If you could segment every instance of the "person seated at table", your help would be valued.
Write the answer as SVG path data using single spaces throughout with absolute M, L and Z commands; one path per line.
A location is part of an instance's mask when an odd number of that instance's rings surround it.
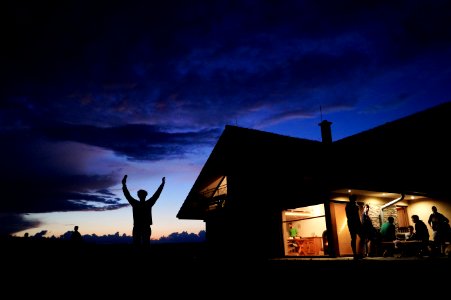
M 416 240 L 416 236 L 414 231 L 414 227 L 411 225 L 408 226 L 408 231 L 409 231 L 406 235 L 406 240 Z
M 381 226 L 380 231 L 382 242 L 386 242 L 384 245 L 384 249 L 383 256 L 385 257 L 389 256 L 393 256 L 395 246 L 393 243 L 396 239 L 396 228 L 394 224 L 394 218 L 391 216 L 389 216 L 386 222 Z
M 401 257 L 405 257 L 418 255 L 420 252 L 421 246 L 419 246 L 419 242 L 421 245 L 421 241 L 418 240 L 414 231 L 414 226 L 410 225 L 407 227 L 409 231 L 406 235 L 406 239 L 403 241 L 398 241 L 397 246 L 400 250 Z

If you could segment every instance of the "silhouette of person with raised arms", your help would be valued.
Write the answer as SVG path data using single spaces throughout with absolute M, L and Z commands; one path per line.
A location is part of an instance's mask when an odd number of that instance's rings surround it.
M 133 244 L 136 246 L 150 246 L 151 229 L 152 221 L 152 208 L 158 199 L 163 189 L 165 182 L 165 177 L 162 177 L 162 182 L 158 188 L 153 195 L 153 196 L 146 200 L 147 195 L 148 195 L 147 191 L 140 189 L 137 194 L 139 201 L 132 197 L 126 185 L 127 175 L 123 177 L 122 183 L 123 187 L 122 187 L 125 197 L 132 207 L 133 213 L 133 229 L 132 233 L 133 239 Z

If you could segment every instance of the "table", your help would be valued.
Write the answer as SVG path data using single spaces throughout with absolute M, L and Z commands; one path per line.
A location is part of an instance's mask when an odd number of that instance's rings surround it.
M 424 252 L 425 247 L 427 247 L 427 244 L 420 240 L 396 240 L 386 242 L 388 241 L 381 242 L 382 246 L 389 246 L 393 247 L 399 251 L 402 257 L 403 256 L 415 256 L 422 255 Z
M 322 237 L 307 237 L 303 238 L 299 237 L 295 237 L 297 238 L 289 238 L 288 241 L 290 243 L 294 243 L 298 246 L 295 246 L 297 254 L 297 255 L 302 256 L 319 256 L 322 249 Z

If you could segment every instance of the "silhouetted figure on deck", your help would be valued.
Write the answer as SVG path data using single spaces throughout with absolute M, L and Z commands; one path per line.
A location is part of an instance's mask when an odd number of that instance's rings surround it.
M 153 196 L 146 200 L 148 193 L 144 190 L 139 190 L 137 193 L 139 201 L 132 197 L 129 192 L 126 185 L 127 175 L 125 175 L 122 181 L 123 187 L 123 192 L 126 198 L 132 207 L 133 211 L 133 233 L 132 231 L 133 239 L 133 244 L 139 246 L 137 245 L 149 246 L 150 244 L 151 231 L 152 219 L 152 208 L 158 199 L 163 189 L 165 182 L 165 177 L 162 178 L 162 182 L 158 188 L 153 195 Z
M 428 223 L 433 231 L 433 237 L 432 235 L 433 245 L 433 250 L 434 254 L 444 254 L 444 252 L 446 245 L 445 243 L 448 241 L 450 228 L 449 225 L 449 219 L 442 214 L 438 212 L 437 207 L 432 205 L 432 212 L 428 219 Z
M 347 203 L 345 208 L 348 228 L 351 236 L 351 246 L 354 258 L 354 259 L 361 258 L 361 255 L 359 255 L 357 247 L 357 235 L 361 235 L 361 224 L 359 211 L 359 207 L 356 201 L 357 197 L 356 195 L 349 195 L 349 202 Z
M 361 216 L 361 232 L 360 236 L 363 241 L 363 255 L 365 256 L 369 256 L 374 254 L 375 245 L 376 239 L 376 230 L 373 225 L 371 219 L 369 215 L 369 210 L 370 208 L 368 204 L 364 204 L 364 209 Z
M 426 224 L 421 220 L 420 220 L 418 215 L 413 215 L 412 214 L 411 219 L 414 224 L 415 228 L 415 239 L 420 241 L 422 242 L 421 244 L 417 250 L 417 255 L 421 256 L 428 253 L 429 237 L 429 233 Z

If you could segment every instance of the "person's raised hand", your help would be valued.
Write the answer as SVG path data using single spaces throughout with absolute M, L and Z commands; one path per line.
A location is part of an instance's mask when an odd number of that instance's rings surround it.
M 165 177 L 162 177 L 162 183 L 165 183 Z
M 122 180 L 122 184 L 125 185 L 126 184 L 127 176 L 128 175 L 124 175 L 123 179 Z

